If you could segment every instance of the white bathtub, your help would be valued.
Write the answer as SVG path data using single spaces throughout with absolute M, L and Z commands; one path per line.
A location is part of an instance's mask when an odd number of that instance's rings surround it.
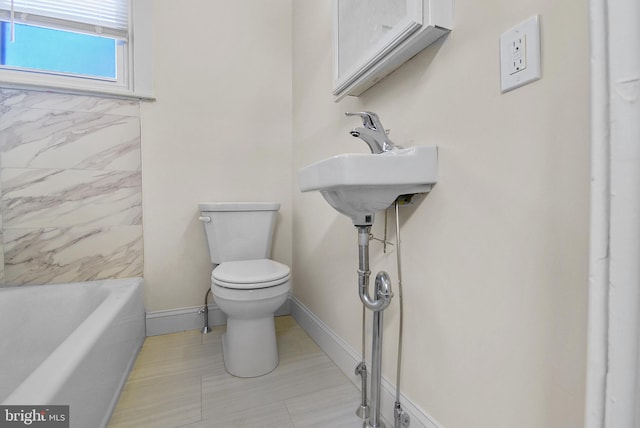
M 43 286 L 25 286 L 0 289 L 0 400 L 1 404 L 32 405 L 70 405 L 70 427 L 75 428 L 97 428 L 106 426 L 117 401 L 120 392 L 145 337 L 145 316 L 142 297 L 142 278 L 132 278 Z

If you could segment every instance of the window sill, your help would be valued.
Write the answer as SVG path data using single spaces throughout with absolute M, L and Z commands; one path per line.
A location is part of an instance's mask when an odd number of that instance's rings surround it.
M 103 88 L 96 86 L 69 83 L 65 84 L 51 83 L 30 82 L 26 80 L 19 81 L 18 79 L 0 79 L 0 88 L 11 89 L 29 90 L 64 94 L 97 96 L 111 98 L 145 101 L 155 101 L 155 97 L 152 93 L 146 92 L 137 92 L 124 88 L 107 87 Z

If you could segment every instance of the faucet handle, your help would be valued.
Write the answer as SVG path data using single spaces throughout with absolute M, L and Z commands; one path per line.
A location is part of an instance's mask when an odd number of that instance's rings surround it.
M 373 112 L 363 111 L 365 112 L 346 112 L 345 115 L 348 116 L 360 116 L 362 120 L 364 127 L 369 129 L 376 130 L 383 132 L 385 131 L 377 114 Z

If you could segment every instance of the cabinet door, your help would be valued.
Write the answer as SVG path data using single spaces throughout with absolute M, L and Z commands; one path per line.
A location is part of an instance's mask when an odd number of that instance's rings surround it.
M 338 97 L 346 95 L 358 95 L 408 59 L 407 52 L 416 53 L 416 43 L 422 43 L 421 49 L 448 31 L 450 27 L 451 0 L 333 0 L 334 58 L 334 94 Z

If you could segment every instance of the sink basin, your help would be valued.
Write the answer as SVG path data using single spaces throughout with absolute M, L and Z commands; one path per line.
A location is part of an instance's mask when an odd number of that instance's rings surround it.
M 429 192 L 437 180 L 437 148 L 433 146 L 401 149 L 379 154 L 341 154 L 312 164 L 300 169 L 298 173 L 299 187 L 302 192 L 319 191 L 331 206 L 341 213 L 350 217 L 356 226 L 373 225 L 375 213 L 389 207 L 399 196 Z

